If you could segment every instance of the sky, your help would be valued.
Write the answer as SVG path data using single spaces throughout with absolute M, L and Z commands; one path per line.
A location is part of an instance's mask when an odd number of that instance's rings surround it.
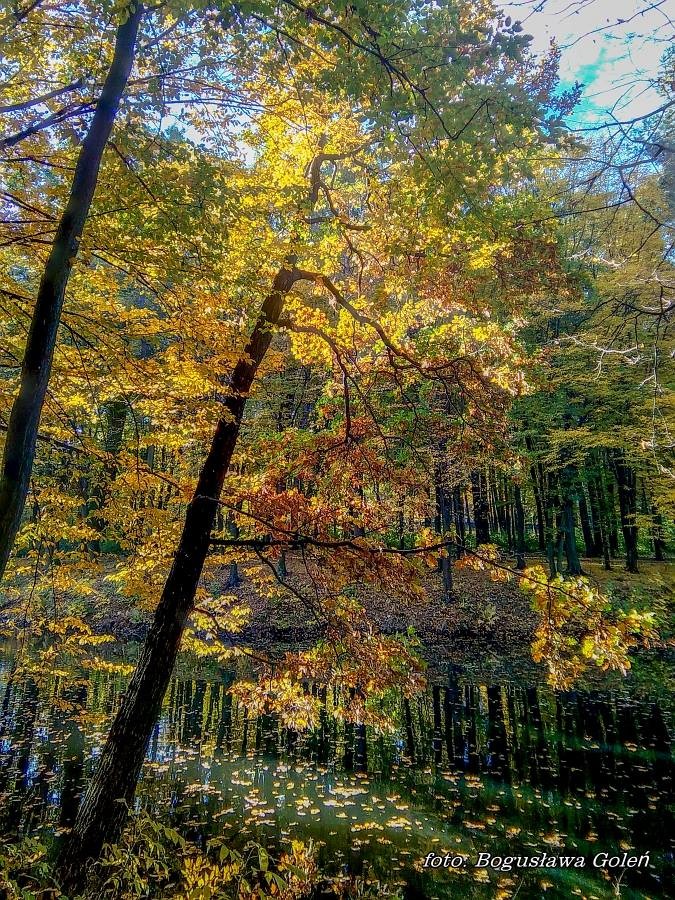
M 607 120 L 610 109 L 621 121 L 644 115 L 661 105 L 663 100 L 649 83 L 657 76 L 661 55 L 675 39 L 675 0 L 515 0 L 503 7 L 513 19 L 522 21 L 524 32 L 533 36 L 533 49 L 542 53 L 554 36 L 562 52 L 560 70 L 562 86 L 571 86 L 577 80 L 585 85 L 581 101 L 570 124 L 581 126 Z

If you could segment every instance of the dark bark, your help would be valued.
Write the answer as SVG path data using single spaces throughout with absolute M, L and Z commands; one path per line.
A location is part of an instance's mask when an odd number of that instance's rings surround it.
M 613 514 L 613 509 L 610 514 L 609 504 L 606 490 L 604 473 L 603 469 L 599 469 L 596 474 L 593 493 L 597 506 L 596 514 L 600 536 L 600 540 L 603 563 L 605 570 L 611 570 L 611 560 L 610 519 Z
M 281 578 L 286 578 L 288 575 L 288 571 L 286 559 L 286 551 L 282 550 L 280 554 L 277 568 L 278 574 Z
M 543 553 L 546 549 L 546 528 L 541 486 L 538 479 L 536 466 L 532 465 L 530 469 L 530 474 L 534 491 L 536 512 L 537 532 L 539 550 Z
M 506 496 L 502 491 L 502 484 L 500 479 L 494 469 L 492 469 L 490 481 L 495 511 L 495 519 L 498 530 L 508 537 L 508 524 L 506 514 Z
M 583 485 L 580 485 L 578 505 L 579 503 L 579 515 L 584 542 L 586 557 L 592 557 L 596 555 L 595 551 L 596 549 L 593 532 L 591 526 L 590 516 Z
M 61 851 L 58 866 L 65 891 L 76 893 L 85 880 L 88 861 L 99 856 L 104 843 L 114 843 L 120 836 L 128 808 L 132 802 L 148 742 L 173 670 L 184 628 L 194 605 L 195 593 L 211 540 L 211 534 L 223 485 L 237 441 L 247 396 L 259 366 L 271 343 L 273 326 L 278 322 L 286 294 L 301 276 L 295 268 L 284 267 L 277 274 L 271 292 L 264 301 L 258 321 L 231 378 L 230 395 L 224 402 L 225 413 L 218 422 L 209 453 L 200 473 L 196 489 L 188 508 L 178 548 L 137 666 L 111 727 L 96 770 L 90 782 L 73 828 Z
M 610 473 L 609 478 L 602 477 L 602 482 L 604 489 L 604 504 L 610 553 L 613 556 L 617 556 L 619 551 L 616 506 L 616 496 L 615 485 Z
M 563 525 L 563 510 L 559 508 L 555 516 L 556 524 L 556 541 L 555 545 L 556 559 L 556 568 L 558 573 L 562 573 L 563 563 L 563 559 L 565 551 L 565 533 Z
M 514 484 L 514 524 L 515 540 L 516 562 L 516 569 L 521 570 L 525 569 L 525 522 L 524 511 L 522 501 L 521 489 L 519 484 Z
M 437 486 L 436 491 L 437 515 L 437 520 L 439 525 L 438 532 L 443 538 L 448 538 L 452 524 L 452 515 L 451 496 L 444 486 Z M 453 580 L 451 550 L 451 546 L 445 547 L 446 553 L 439 560 L 439 570 L 442 576 L 443 587 L 446 598 L 448 598 L 452 592 L 453 586 Z
M 0 479 L 0 580 L 3 576 L 19 528 L 28 490 L 34 459 L 40 419 L 50 377 L 52 362 L 66 289 L 84 225 L 92 202 L 102 158 L 132 66 L 139 25 L 144 10 L 139 3 L 117 30 L 113 59 L 77 161 L 68 201 L 58 225 L 54 241 L 42 277 L 27 339 L 21 371 L 19 391 L 10 413 Z
M 638 538 L 637 515 L 637 488 L 635 471 L 627 464 L 624 451 L 615 451 L 613 458 L 613 465 L 618 488 L 621 525 L 624 539 L 627 571 L 631 573 L 638 573 Z
M 463 501 L 465 509 L 465 517 L 467 525 L 467 529 L 470 537 L 474 531 L 474 524 L 472 519 L 469 501 L 468 497 L 468 493 L 463 492 Z
M 573 501 L 571 497 L 567 497 L 564 501 L 562 510 L 561 521 L 561 525 L 564 536 L 564 543 L 568 574 L 577 575 L 582 573 L 581 567 L 576 545 L 576 537 L 574 511 Z
M 603 547 L 601 523 L 601 506 L 598 488 L 596 483 L 597 477 L 589 477 L 588 484 L 588 493 L 589 501 L 588 510 L 590 518 L 590 525 L 593 537 L 593 556 L 599 556 L 603 555 Z
M 510 486 L 505 476 L 503 480 L 504 500 L 504 512 L 506 527 L 507 545 L 509 552 L 515 549 L 515 538 L 513 516 L 513 508 L 512 504 Z
M 466 540 L 466 534 L 464 512 L 464 502 L 461 488 L 458 486 L 453 489 L 453 502 L 455 527 L 458 538 L 458 543 L 456 549 L 458 558 L 462 556 L 464 552 L 464 547 Z
M 485 480 L 488 504 L 488 519 L 490 532 L 494 534 L 502 530 L 500 526 L 497 509 L 497 497 L 492 472 L 488 473 L 482 473 L 482 476 Z
M 476 540 L 476 546 L 483 544 L 489 543 L 490 539 L 489 518 L 489 508 L 487 484 L 485 475 L 477 470 L 471 471 L 471 484 L 474 512 L 474 516 Z

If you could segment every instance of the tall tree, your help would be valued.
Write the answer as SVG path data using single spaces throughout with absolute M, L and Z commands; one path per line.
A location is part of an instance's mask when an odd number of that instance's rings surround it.
M 295 211 L 264 215 L 293 253 L 276 276 L 230 379 L 221 376 L 218 419 L 210 450 L 189 504 L 179 543 L 138 665 L 114 722 L 59 863 L 68 883 L 77 887 L 89 859 L 98 855 L 103 843 L 118 837 L 127 806 L 133 796 L 149 736 L 159 711 L 212 539 L 219 502 L 237 510 L 237 496 L 220 497 L 239 438 L 248 396 L 260 366 L 267 361 L 273 331 L 278 324 L 300 343 L 304 338 L 303 357 L 328 358 L 339 374 L 342 406 L 335 433 L 316 436 L 325 443 L 331 470 L 319 472 L 332 492 L 337 475 L 347 510 L 364 502 L 348 480 L 353 458 L 363 458 L 373 472 L 381 466 L 372 448 L 378 441 L 392 457 L 380 420 L 400 435 L 415 434 L 415 416 L 390 412 L 384 403 L 374 414 L 366 379 L 404 406 L 430 380 L 455 386 L 462 396 L 456 417 L 468 416 L 483 424 L 503 413 L 507 378 L 500 361 L 510 348 L 508 333 L 481 314 L 493 278 L 492 237 L 486 234 L 481 216 L 466 218 L 467 233 L 449 228 L 448 206 L 465 211 L 468 187 L 436 176 L 437 166 L 451 173 L 470 147 L 484 159 L 481 184 L 471 184 L 472 204 L 494 209 L 494 185 L 504 172 L 493 156 L 494 127 L 504 134 L 500 147 L 518 169 L 523 148 L 514 133 L 530 133 L 549 88 L 551 71 L 529 73 L 523 86 L 520 57 L 525 43 L 509 25 L 499 29 L 477 16 L 483 36 L 475 53 L 462 51 L 448 68 L 444 37 L 449 26 L 464 29 L 464 20 L 443 7 L 425 7 L 425 41 L 407 57 L 406 73 L 384 54 L 408 42 L 414 47 L 421 28 L 407 1 L 388 6 L 381 20 L 367 20 L 353 12 L 328 19 L 290 3 L 291 16 L 271 42 L 268 23 L 256 37 L 264 48 L 256 65 L 264 98 L 274 112 L 273 79 L 266 78 L 279 38 L 291 28 L 320 29 L 320 53 L 307 59 L 307 42 L 297 43 L 292 93 L 279 120 L 271 114 L 258 120 L 258 171 L 284 187 L 279 196 L 293 199 Z M 457 274 L 448 263 L 448 244 L 453 241 L 478 282 L 480 298 L 447 328 L 448 314 L 432 291 L 435 281 L 451 284 Z M 280 474 L 272 472 L 270 491 L 248 499 L 246 511 L 282 544 L 288 516 L 276 503 L 313 510 L 298 493 L 279 496 Z M 335 549 L 326 554 L 340 579 L 388 565 L 381 555 Z M 289 159 L 317 140 L 309 127 L 321 123 L 329 130 L 306 165 L 310 194 L 301 196 Z M 331 531 L 319 504 L 303 527 L 306 539 L 329 541 Z M 467 70 L 479 66 L 483 75 L 460 103 L 454 99 Z M 435 58 L 443 60 L 440 79 L 420 89 Z M 506 232 L 512 230 L 507 198 L 494 220 Z M 356 155 L 344 147 L 356 146 L 366 154 L 342 174 L 338 163 Z M 505 91 L 514 92 L 514 105 L 499 103 L 488 115 L 479 114 Z M 500 336 L 494 354 L 483 349 L 485 333 Z M 411 260 L 430 259 L 413 284 Z M 287 113 L 297 105 L 301 129 L 289 128 Z M 231 540 L 257 549 L 270 545 L 261 538 Z M 278 162 L 273 172 L 265 171 L 265 145 Z M 436 337 L 413 325 L 430 321 L 440 327 Z M 398 515 L 404 490 L 391 490 L 392 507 Z M 361 641 L 353 640 L 352 655 L 366 664 Z M 421 231 L 415 211 L 423 211 L 431 227 Z M 298 268 L 296 259 L 301 253 L 316 270 Z M 337 202 L 333 185 L 344 186 L 347 200 Z M 353 703 L 363 703 L 358 679 L 353 688 Z M 538 154 L 539 138 L 534 138 L 525 155 Z M 448 288 L 448 307 L 455 310 L 460 303 Z M 289 291 L 304 281 L 303 296 Z M 336 152 L 327 149 L 334 130 Z M 466 10 L 469 22 L 476 11 L 470 3 Z M 376 657 L 367 657 L 367 666 L 380 665 Z M 343 102 L 346 82 L 351 103 Z M 331 90 L 334 107 L 324 101 Z M 400 564 L 392 564 L 391 583 Z M 245 256 L 237 264 L 246 272 Z
M 102 158 L 132 67 L 139 26 L 143 13 L 143 6 L 139 3 L 127 10 L 117 30 L 112 61 L 77 161 L 67 204 L 60 219 L 52 247 L 43 272 L 27 338 L 21 370 L 19 392 L 13 404 L 8 424 L 0 477 L 0 580 L 4 574 L 21 521 L 34 460 L 40 419 L 48 387 L 65 294 L 73 263 L 94 194 Z

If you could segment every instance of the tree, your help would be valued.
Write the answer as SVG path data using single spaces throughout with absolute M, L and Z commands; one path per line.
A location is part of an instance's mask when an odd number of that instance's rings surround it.
M 287 121 L 269 115 L 259 118 L 253 131 L 260 152 L 254 174 L 288 186 L 271 234 L 286 254 L 230 379 L 221 376 L 222 404 L 212 443 L 187 511 L 179 544 L 141 658 L 62 856 L 62 867 L 70 882 L 77 885 L 87 858 L 98 855 L 102 842 L 118 836 L 125 810 L 119 799 L 131 800 L 152 725 L 155 721 L 210 546 L 223 485 L 235 452 L 254 380 L 272 345 L 272 330 L 277 324 L 289 332 L 303 358 L 328 354 L 342 382 L 342 414 L 336 423 L 345 461 L 362 454 L 375 458 L 369 445 L 383 437 L 378 415 L 372 416 L 366 380 L 385 385 L 403 404 L 428 381 L 455 386 L 463 398 L 457 409 L 482 424 L 503 405 L 505 376 L 496 364 L 508 345 L 508 338 L 477 362 L 470 347 L 486 344 L 485 334 L 502 328 L 488 324 L 478 310 L 486 298 L 495 244 L 478 236 L 490 207 L 504 254 L 509 251 L 510 197 L 495 203 L 493 187 L 501 175 L 491 136 L 500 130 L 502 153 L 511 159 L 514 173 L 526 173 L 541 144 L 532 122 L 549 90 L 538 74 L 527 75 L 521 91 L 523 40 L 510 28 L 493 29 L 486 10 L 468 8 L 477 39 L 463 35 L 468 44 L 434 82 L 424 81 L 436 54 L 446 55 L 443 44 L 417 45 L 417 35 L 435 36 L 466 27 L 442 9 L 426 10 L 423 30 L 404 2 L 388 8 L 382 22 L 350 12 L 333 20 L 296 6 L 276 32 L 267 21 L 253 36 L 261 99 L 273 109 L 278 98 L 265 80 L 267 65 L 278 65 L 277 42 L 285 33 L 317 29 L 322 56 L 309 55 L 304 42 L 282 50 L 294 73 L 293 97 L 286 97 L 285 115 L 295 108 L 305 125 L 294 140 Z M 283 528 L 288 511 L 267 505 L 263 494 L 264 517 L 248 504 L 245 513 L 272 535 L 220 540 L 219 545 L 253 548 L 314 544 L 333 578 L 344 584 L 348 567 L 394 584 L 404 564 L 360 545 L 330 541 L 326 523 L 316 519 L 316 539 L 303 528 L 298 539 Z M 438 320 L 437 301 L 424 287 L 433 283 L 459 281 L 448 262 L 451 248 L 472 262 L 476 277 L 476 310 L 456 315 L 440 310 L 445 327 Z M 465 227 L 448 230 L 448 209 L 463 210 L 467 194 L 461 167 L 468 148 L 481 157 L 482 180 L 470 188 L 472 205 L 481 205 L 480 216 L 465 215 Z M 404 41 L 417 48 L 402 71 L 394 60 L 394 47 Z M 481 74 L 458 102 L 452 99 L 468 67 Z M 415 422 L 392 415 L 388 423 L 385 409 L 384 424 L 405 435 Z M 410 262 L 417 256 L 428 262 L 414 279 Z M 362 658 L 356 631 L 350 648 L 357 659 Z M 238 498 L 228 495 L 227 508 L 237 516 Z M 410 212 L 424 209 L 425 228 Z M 357 680 L 352 700 L 363 703 Z M 501 102 L 514 86 L 516 95 L 511 103 Z M 301 186 L 302 158 L 309 188 Z M 446 181 L 435 176 L 438 168 L 452 176 Z M 358 663 L 364 674 L 373 658 Z M 420 566 L 413 559 L 406 564 L 411 572 Z M 382 664 L 389 657 L 378 642 Z M 321 438 L 335 445 L 335 434 Z M 429 314 L 435 328 L 424 327 Z M 347 83 L 348 104 L 341 98 Z M 351 330 L 353 351 L 346 342 Z
M 67 204 L 59 222 L 54 240 L 41 280 L 27 338 L 21 370 L 19 393 L 12 407 L 8 423 L 0 479 L 0 580 L 3 575 L 18 531 L 29 487 L 42 409 L 47 391 L 63 303 L 73 261 L 93 197 L 102 158 L 132 66 L 137 36 L 143 10 L 141 3 L 124 15 L 124 20 L 117 29 L 113 58 L 77 161 Z

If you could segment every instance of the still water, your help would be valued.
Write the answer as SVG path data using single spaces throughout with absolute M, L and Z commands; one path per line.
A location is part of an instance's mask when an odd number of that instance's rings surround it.
M 291 836 L 318 844 L 320 864 L 329 870 L 398 885 L 404 898 L 517 897 L 671 897 L 673 866 L 673 805 L 672 710 L 660 674 L 562 693 L 543 687 L 534 677 L 487 676 L 452 665 L 436 676 L 427 693 L 409 701 L 393 695 L 386 704 L 394 726 L 390 734 L 335 722 L 327 711 L 316 731 L 301 735 L 284 728 L 272 717 L 249 718 L 246 707 L 233 700 L 228 688 L 243 672 L 195 664 L 183 658 L 170 685 L 162 715 L 150 743 L 136 804 L 179 827 L 185 836 L 201 844 L 215 834 L 231 835 L 234 842 L 254 837 L 274 850 Z M 114 706 L 127 679 L 108 662 L 93 669 L 63 667 L 12 680 L 13 649 L 0 650 L 0 697 L 3 701 L 0 741 L 0 825 L 4 833 L 57 835 L 72 822 L 82 787 L 96 762 Z M 580 855 L 587 858 L 586 868 L 495 871 L 468 867 L 455 871 L 421 871 L 420 861 L 431 851 L 467 856 L 472 863 L 481 851 L 499 855 Z M 592 857 L 602 852 L 652 854 L 649 870 L 604 870 L 592 868 Z

